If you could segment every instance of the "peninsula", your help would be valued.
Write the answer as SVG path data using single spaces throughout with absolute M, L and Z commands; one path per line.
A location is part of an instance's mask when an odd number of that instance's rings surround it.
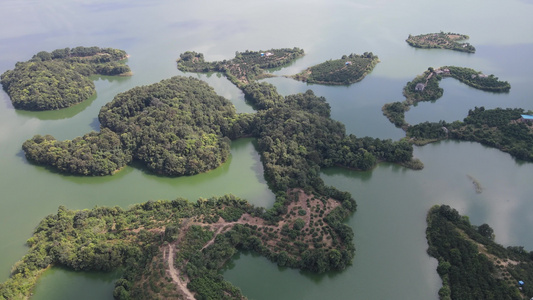
M 218 72 L 222 73 L 234 84 L 240 88 L 254 80 L 272 76 L 265 71 L 268 69 L 277 68 L 288 64 L 298 58 L 304 55 L 304 50 L 296 47 L 292 49 L 288 48 L 254 51 L 236 52 L 235 59 L 211 62 L 206 62 L 202 53 L 198 53 L 193 51 L 188 51 L 180 55 L 180 57 L 177 61 L 177 66 L 180 71 L 187 72 Z
M 495 148 L 508 153 L 514 157 L 521 160 L 533 162 L 533 125 L 529 116 L 533 114 L 533 111 L 526 112 L 521 108 L 507 109 L 498 108 L 486 110 L 484 107 L 476 107 L 472 110 L 469 110 L 468 115 L 463 121 L 457 121 L 449 123 L 443 121 L 437 122 L 426 122 L 411 126 L 407 130 L 407 136 L 413 142 L 420 145 L 444 139 L 452 139 L 478 142 L 484 145 Z
M 428 254 L 438 260 L 437 272 L 441 278 L 443 285 L 439 291 L 439 298 L 443 300 L 458 299 L 530 299 L 533 295 L 533 286 L 529 283 L 533 282 L 533 252 L 528 252 L 522 247 L 511 246 L 506 248 L 494 242 L 494 233 L 492 228 L 486 224 L 478 226 L 471 225 L 467 217 L 462 216 L 454 209 L 446 205 L 432 207 L 427 216 L 427 228 Z
M 300 189 L 291 189 L 287 193 L 281 210 L 272 209 L 268 211 L 251 205 L 244 200 L 228 195 L 219 198 L 199 199 L 194 204 L 181 198 L 171 201 L 150 201 L 124 210 L 119 207 L 99 207 L 89 210 L 71 211 L 60 205 L 57 213 L 46 217 L 37 227 L 32 237 L 27 242 L 30 251 L 14 267 L 11 278 L 0 285 L 0 299 L 28 298 L 40 276 L 49 266 L 61 266 L 75 270 L 111 271 L 121 267 L 123 271 L 122 278 L 115 282 L 114 299 L 153 299 L 157 298 L 202 299 L 245 299 L 239 289 L 219 276 L 221 268 L 237 251 L 246 250 L 261 254 L 280 266 L 284 266 L 321 273 L 331 270 L 342 270 L 350 265 L 355 253 L 352 229 L 342 221 L 355 210 L 355 202 L 347 193 L 337 193 L 329 189 L 333 198 L 305 192 Z
M 124 270 L 123 278 L 117 281 L 113 296 L 117 299 L 175 298 L 193 299 L 242 299 L 239 289 L 224 280 L 219 271 L 238 250 L 250 250 L 262 255 L 279 265 L 320 273 L 332 270 L 342 270 L 351 263 L 354 256 L 353 231 L 343 221 L 356 210 L 356 203 L 350 194 L 325 185 L 320 176 L 320 168 L 337 166 L 367 171 L 383 160 L 414 168 L 422 168 L 421 162 L 412 158 L 413 146 L 406 140 L 395 141 L 356 137 L 345 132 L 344 125 L 330 118 L 331 109 L 325 98 L 316 96 L 311 90 L 283 97 L 272 84 L 253 81 L 240 85 L 246 97 L 258 111 L 254 113 L 236 114 L 232 103 L 215 93 L 206 83 L 195 78 L 176 76 L 148 86 L 137 87 L 118 95 L 101 109 L 99 116 L 101 130 L 71 140 L 57 141 L 51 136 L 35 136 L 22 145 L 28 160 L 68 173 L 83 175 L 109 175 L 136 159 L 153 172 L 168 176 L 192 175 L 215 168 L 227 159 L 230 141 L 242 137 L 255 137 L 266 180 L 276 199 L 272 208 L 266 210 L 230 195 L 218 198 L 200 199 L 194 204 L 184 199 L 169 201 L 150 201 L 128 209 L 97 207 L 91 210 L 71 211 L 61 206 L 56 214 L 45 217 L 28 241 L 29 252 L 14 268 L 11 278 L 0 286 L 0 296 L 10 299 L 28 297 L 38 277 L 48 266 L 61 266 L 77 270 Z
M 406 99 L 402 102 L 387 103 L 382 108 L 383 113 L 395 126 L 406 130 L 410 125 L 406 123 L 404 117 L 405 113 L 412 106 L 421 101 L 435 101 L 443 96 L 443 90 L 439 85 L 439 81 L 449 77 L 454 78 L 474 88 L 490 92 L 499 93 L 505 93 L 509 91 L 511 87 L 507 81 L 501 81 L 493 75 L 486 75 L 481 72 L 468 68 L 452 66 L 444 66 L 436 69 L 431 67 L 422 74 L 407 83 L 403 90 L 403 94 Z
M 445 66 L 437 69 L 430 68 L 405 86 L 403 93 L 406 98 L 403 102 L 396 102 L 385 104 L 382 109 L 384 114 L 392 123 L 406 131 L 407 137 L 411 143 L 421 145 L 446 139 L 464 140 L 478 142 L 489 147 L 493 147 L 510 154 L 515 158 L 527 161 L 533 161 L 533 133 L 532 118 L 533 111 L 527 112 L 520 108 L 510 109 L 496 109 L 486 110 L 482 107 L 469 110 L 468 115 L 463 121 L 457 121 L 450 123 L 444 121 L 436 122 L 427 122 L 411 125 L 404 121 L 405 112 L 409 110 L 411 106 L 421 101 L 435 101 L 443 95 L 443 89 L 439 87 L 439 81 L 443 78 L 452 77 L 472 87 L 486 91 L 498 93 L 504 93 L 510 91 L 510 84 L 505 81 L 501 81 L 493 75 L 486 75 L 473 69 L 450 66 Z
M 174 77 L 149 86 L 139 87 L 117 95 L 114 100 L 102 107 L 99 116 L 102 131 L 90 133 L 72 140 L 58 141 L 50 135 L 37 135 L 25 142 L 22 147 L 28 160 L 51 167 L 62 172 L 80 175 L 110 175 L 136 159 L 154 173 L 170 176 L 193 175 L 216 168 L 228 158 L 230 140 L 246 136 L 259 138 L 259 149 L 265 168 L 266 176 L 272 176 L 273 184 L 281 184 L 283 192 L 289 187 L 304 187 L 312 184 L 316 168 L 336 165 L 365 170 L 372 168 L 381 160 L 409 165 L 412 160 L 412 146 L 406 141 L 395 142 L 370 138 L 357 138 L 352 135 L 347 135 L 342 124 L 330 118 L 330 108 L 324 97 L 316 97 L 312 91 L 285 97 L 281 96 L 273 85 L 255 82 L 244 87 L 246 98 L 260 110 L 253 114 L 236 114 L 235 109 L 229 100 L 217 95 L 205 82 L 191 77 Z
M 470 38 L 466 35 L 455 33 L 445 33 L 441 31 L 440 33 L 433 33 L 417 35 L 416 36 L 410 35 L 406 41 L 409 45 L 418 48 L 432 48 L 447 49 L 464 52 L 473 53 L 475 52 L 475 47 L 468 43 L 461 43 L 457 41 L 469 39 Z
M 87 47 L 77 47 L 72 49 L 68 48 L 55 50 L 50 53 L 45 51 L 39 52 L 26 62 L 18 62 L 13 70 L 8 70 L 2 74 L 0 82 L 6 92 L 10 97 L 14 107 L 18 109 L 34 111 L 51 110 L 65 108 L 86 100 L 95 93 L 94 83 L 88 76 L 95 75 L 130 75 L 130 68 L 119 61 L 126 59 L 127 55 L 125 51 L 111 48 Z
M 375 66 L 379 61 L 379 58 L 371 52 L 366 52 L 361 55 L 352 54 L 348 55 L 343 55 L 341 59 L 333 60 L 329 60 L 323 63 L 311 67 L 298 74 L 291 76 L 294 79 L 310 83 L 334 85 L 348 85 L 362 80 L 366 75 L 372 71 Z

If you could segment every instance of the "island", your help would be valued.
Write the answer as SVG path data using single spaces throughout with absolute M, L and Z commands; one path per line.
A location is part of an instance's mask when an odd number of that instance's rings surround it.
M 243 88 L 247 99 L 261 110 L 253 114 L 236 114 L 235 109 L 229 100 L 217 95 L 204 81 L 190 77 L 177 76 L 148 86 L 134 88 L 118 95 L 100 110 L 99 119 L 101 126 L 100 132 L 92 132 L 72 140 L 59 141 L 49 135 L 37 135 L 25 142 L 22 147 L 28 160 L 70 174 L 95 176 L 110 175 L 135 160 L 154 173 L 169 176 L 193 175 L 216 168 L 228 158 L 230 141 L 242 137 L 254 137 L 258 139 L 259 149 L 265 168 L 265 173 L 286 190 L 290 182 L 300 182 L 294 187 L 302 187 L 312 183 L 310 173 L 315 173 L 317 168 L 338 165 L 367 171 L 381 161 L 395 162 L 408 166 L 415 166 L 418 162 L 412 159 L 412 146 L 406 141 L 394 141 L 369 138 L 358 138 L 353 135 L 347 135 L 342 124 L 330 118 L 330 108 L 324 97 L 316 97 L 312 91 L 284 97 L 279 94 L 273 85 L 255 82 Z M 285 180 L 278 180 L 280 175 Z
M 272 76 L 265 70 L 281 67 L 304 55 L 304 50 L 296 47 L 292 49 L 288 48 L 253 51 L 246 50 L 245 52 L 235 52 L 235 59 L 211 62 L 206 62 L 202 53 L 198 53 L 193 51 L 188 51 L 180 55 L 180 57 L 177 61 L 177 66 L 180 71 L 187 72 L 219 72 L 223 74 L 234 84 L 238 87 L 242 87 L 254 80 Z
M 418 48 L 432 48 L 447 49 L 464 52 L 473 53 L 475 52 L 475 47 L 468 43 L 463 43 L 457 42 L 464 40 L 469 39 L 469 36 L 462 34 L 447 32 L 449 33 L 445 33 L 441 31 L 440 33 L 433 33 L 417 35 L 416 36 L 410 35 L 406 41 L 409 45 Z
M 533 111 L 525 111 L 521 108 L 507 109 L 498 108 L 494 109 L 486 109 L 483 107 L 476 107 L 472 110 L 469 110 L 468 115 L 463 121 L 457 121 L 450 123 L 444 121 L 436 122 L 426 122 L 411 126 L 407 130 L 407 137 L 415 144 L 421 145 L 445 139 L 451 139 L 477 142 L 490 147 L 496 148 L 518 159 L 533 162 Z
M 333 60 L 329 60 L 323 63 L 311 67 L 298 74 L 291 76 L 294 79 L 310 83 L 333 85 L 348 85 L 362 80 L 367 74 L 371 72 L 380 59 L 371 52 L 366 52 L 361 55 L 352 54 L 348 55 L 343 55 L 341 59 Z
M 0 78 L 0 82 L 13 103 L 14 108 L 23 110 L 38 111 L 59 109 L 68 107 L 86 100 L 95 93 L 94 82 L 88 77 L 92 75 L 129 75 L 131 72 L 129 67 L 121 62 L 127 57 L 126 51 L 110 48 L 87 47 L 81 47 L 58 49 L 51 52 L 42 51 L 33 56 L 29 61 L 16 63 L 15 68 L 4 72 Z
M 406 99 L 402 102 L 387 103 L 382 108 L 383 113 L 395 126 L 406 130 L 410 125 L 406 123 L 404 117 L 405 113 L 412 106 L 421 101 L 435 101 L 443 96 L 443 90 L 439 85 L 439 81 L 449 77 L 454 78 L 474 88 L 489 92 L 500 93 L 508 93 L 511 87 L 507 81 L 501 81 L 493 75 L 486 75 L 480 72 L 470 68 L 451 66 L 444 66 L 436 69 L 431 67 L 422 74 L 407 83 L 403 90 L 403 94 Z
M 454 209 L 446 205 L 438 205 L 431 208 L 427 216 L 427 228 L 428 254 L 438 260 L 437 272 L 441 278 L 443 285 L 439 291 L 439 298 L 443 300 L 458 299 L 530 299 L 533 295 L 533 252 L 528 252 L 521 246 L 504 247 L 494 242 L 494 231 L 487 223 L 479 226 L 470 225 L 468 217 L 462 216 Z
M 191 51 L 184 52 L 177 61 L 178 69 L 184 72 L 198 72 L 202 73 L 219 72 L 223 74 L 233 83 L 241 89 L 253 81 L 275 76 L 265 71 L 269 69 L 283 67 L 298 58 L 304 55 L 304 50 L 297 48 L 284 48 L 282 49 L 272 49 L 265 51 L 254 51 L 236 52 L 235 59 L 211 62 L 206 62 L 202 53 Z M 298 74 L 287 77 L 310 83 L 334 85 L 347 85 L 362 80 L 366 75 L 372 71 L 375 65 L 379 62 L 379 58 L 371 52 L 366 52 L 361 55 L 352 54 L 348 55 L 343 55 L 339 60 L 330 60 L 320 64 L 311 67 Z
M 32 237 L 27 242 L 30 251 L 14 266 L 11 278 L 0 285 L 0 298 L 5 299 L 25 298 L 29 296 L 39 277 L 49 266 L 60 266 L 75 270 L 87 270 L 109 271 L 121 268 L 123 277 L 116 281 L 113 296 L 117 299 L 153 299 L 157 298 L 204 299 L 245 299 L 239 289 L 219 276 L 221 268 L 238 251 L 248 250 L 261 254 L 280 266 L 295 268 L 321 273 L 331 270 L 342 270 L 350 265 L 355 253 L 352 229 L 342 221 L 355 210 L 355 201 L 346 193 L 340 193 L 327 187 L 324 192 L 336 198 L 304 192 L 301 188 L 288 190 L 280 211 L 275 208 L 266 211 L 232 195 L 197 200 L 195 204 L 182 198 L 170 201 L 150 201 L 124 210 L 119 207 L 102 207 L 73 211 L 60 206 L 57 213 L 44 218 L 37 227 Z
M 25 142 L 22 147 L 30 161 L 50 166 L 64 173 L 83 175 L 110 175 L 136 159 L 141 162 L 150 170 L 156 173 L 174 176 L 198 174 L 217 167 L 229 157 L 229 141 L 227 137 L 230 120 L 235 117 L 235 110 L 230 101 L 217 95 L 212 88 L 200 80 L 186 77 L 175 77 L 149 86 L 137 87 L 116 96 L 114 100 L 102 107 L 99 114 L 101 128 L 100 132 L 92 132 L 72 140 L 58 141 L 50 135 L 42 136 L 38 135 Z

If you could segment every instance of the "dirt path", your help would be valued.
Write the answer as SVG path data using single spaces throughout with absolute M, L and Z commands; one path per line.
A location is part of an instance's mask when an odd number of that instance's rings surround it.
M 261 222 L 243 221 L 246 217 L 254 219 L 248 214 L 243 214 L 239 220 L 235 222 L 230 222 L 220 221 L 216 223 L 208 225 L 210 229 L 215 232 L 214 233 L 213 238 L 204 245 L 200 250 L 201 251 L 213 244 L 216 238 L 219 234 L 224 233 L 232 229 L 234 225 L 239 224 L 250 224 L 254 223 L 254 225 L 262 226 L 264 224 L 258 224 Z
M 212 239 L 199 250 L 201 251 L 213 244 L 217 236 L 218 235 L 227 227 L 232 228 L 233 226 L 236 222 L 232 222 L 232 224 L 231 225 L 226 223 L 221 226 L 218 227 L 215 232 Z M 214 229 L 213 227 L 212 229 Z
M 195 298 L 194 296 L 188 288 L 186 282 L 182 281 L 179 276 L 178 270 L 174 267 L 174 261 L 175 255 L 174 248 L 175 244 L 169 244 L 168 247 L 168 258 L 169 272 L 173 281 L 178 287 L 179 291 L 181 291 L 184 297 L 189 300 L 194 300 Z

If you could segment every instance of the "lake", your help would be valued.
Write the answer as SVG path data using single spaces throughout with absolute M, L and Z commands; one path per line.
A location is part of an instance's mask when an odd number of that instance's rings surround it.
M 206 60 L 230 59 L 239 51 L 289 47 L 302 47 L 307 54 L 285 68 L 272 72 L 276 75 L 295 74 L 312 65 L 350 53 L 374 52 L 382 60 L 364 80 L 349 86 L 311 85 L 281 77 L 265 79 L 285 95 L 312 90 L 331 104 L 333 118 L 345 124 L 347 132 L 357 135 L 397 140 L 405 135 L 382 115 L 381 108 L 385 103 L 404 100 L 402 93 L 404 85 L 429 67 L 452 65 L 472 68 L 510 82 L 512 91 L 503 95 L 478 91 L 450 78 L 442 80 L 443 97 L 433 103 L 420 103 L 406 113 L 406 121 L 412 124 L 427 121 L 461 121 L 474 106 L 533 108 L 533 18 L 533 0 L 494 1 L 353 0 L 233 1 L 48 0 L 3 0 L 0 14 L 0 73 L 13 68 L 16 62 L 28 60 L 39 51 L 78 46 L 112 47 L 126 50 L 130 55 L 128 62 L 134 74 L 130 77 L 94 77 L 97 94 L 89 100 L 68 109 L 46 112 L 15 111 L 6 93 L 0 90 L 0 254 L 0 281 L 8 278 L 11 267 L 27 250 L 25 243 L 40 220 L 64 204 L 69 210 L 118 205 L 124 208 L 147 200 L 208 197 L 232 193 L 257 205 L 270 207 L 275 200 L 263 177 L 263 169 L 252 138 L 233 142 L 229 162 L 210 172 L 190 177 L 170 178 L 153 175 L 139 166 L 129 166 L 114 176 L 89 178 L 63 175 L 27 162 L 21 149 L 22 143 L 36 134 L 50 134 L 59 139 L 71 139 L 99 128 L 98 111 L 118 93 L 177 75 L 193 76 L 205 81 L 221 95 L 231 100 L 239 112 L 252 112 L 241 91 L 219 74 L 185 74 L 177 70 L 175 61 L 181 53 L 190 50 L 204 53 Z M 343 272 L 318 275 L 280 268 L 263 258 L 250 253 L 240 253 L 227 266 L 224 276 L 243 291 L 250 299 L 436 299 L 441 283 L 435 269 L 437 262 L 426 254 L 425 217 L 428 209 L 435 204 L 448 204 L 468 216 L 474 225 L 489 224 L 496 234 L 496 241 L 504 245 L 522 245 L 533 251 L 533 246 L 533 164 L 514 160 L 507 154 L 475 143 L 445 141 L 415 148 L 414 155 L 425 163 L 422 171 L 409 170 L 392 164 L 381 164 L 371 171 L 361 172 L 335 168 L 322 171 L 326 183 L 353 194 L 359 209 L 347 222 L 355 231 L 356 255 L 353 265 Z M 112 299 L 113 281 L 117 274 L 84 273 L 52 268 L 39 280 L 33 299 Z M 477 50 L 475 54 L 411 48 L 405 41 L 406 36 L 439 31 L 465 33 Z M 478 195 L 469 176 L 480 182 L 483 191 Z

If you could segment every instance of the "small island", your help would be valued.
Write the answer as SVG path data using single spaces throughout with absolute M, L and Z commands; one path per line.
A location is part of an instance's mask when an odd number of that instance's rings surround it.
M 341 59 L 333 60 L 329 60 L 323 63 L 311 67 L 298 74 L 291 76 L 294 79 L 310 83 L 333 85 L 348 85 L 362 80 L 366 75 L 372 71 L 375 66 L 379 61 L 379 58 L 371 52 L 366 52 L 361 55 L 352 54 L 348 55 L 343 55 Z
M 0 77 L 3 88 L 10 97 L 14 107 L 18 109 L 36 111 L 51 110 L 65 108 L 86 100 L 95 93 L 94 83 L 88 76 L 95 75 L 127 75 L 131 73 L 128 66 L 120 62 L 127 57 L 126 51 L 110 48 L 88 47 L 77 47 L 72 49 L 68 48 L 55 50 L 51 52 L 42 51 L 33 56 L 28 62 L 17 62 L 15 69 L 4 72 Z
M 418 48 L 426 48 L 424 49 L 432 48 L 447 49 L 464 52 L 473 53 L 475 52 L 475 47 L 468 43 L 460 43 L 457 41 L 465 40 L 470 38 L 466 35 L 454 33 L 445 33 L 441 31 L 440 33 L 433 33 L 417 35 L 416 36 L 410 35 L 406 41 L 409 45 Z
M 443 285 L 438 293 L 441 300 L 460 299 L 506 299 L 513 300 L 530 299 L 533 295 L 533 252 L 527 252 L 523 247 L 511 246 L 506 248 L 494 242 L 494 233 L 492 228 L 486 224 L 478 226 L 471 225 L 468 218 L 460 215 L 456 210 L 446 205 L 432 207 L 427 216 L 427 228 L 428 254 L 438 260 L 437 272 L 441 278 Z
M 403 90 L 403 94 L 406 99 L 402 102 L 387 103 L 382 108 L 383 113 L 395 126 L 406 130 L 410 125 L 406 123 L 404 117 L 405 113 L 412 106 L 421 101 L 435 101 L 441 97 L 444 91 L 439 85 L 439 81 L 449 77 L 454 78 L 474 88 L 489 92 L 500 93 L 508 93 L 511 87 L 507 81 L 501 81 L 493 75 L 486 75 L 481 72 L 468 68 L 452 66 L 444 66 L 436 69 L 431 67 L 422 74 L 407 83 Z
M 296 47 L 292 49 L 288 48 L 253 51 L 237 52 L 234 59 L 228 60 L 209 62 L 205 62 L 203 54 L 192 51 L 188 51 L 180 55 L 180 57 L 177 61 L 177 66 L 180 71 L 187 72 L 221 72 L 234 84 L 240 88 L 254 80 L 272 76 L 265 70 L 281 67 L 304 55 L 304 50 Z

